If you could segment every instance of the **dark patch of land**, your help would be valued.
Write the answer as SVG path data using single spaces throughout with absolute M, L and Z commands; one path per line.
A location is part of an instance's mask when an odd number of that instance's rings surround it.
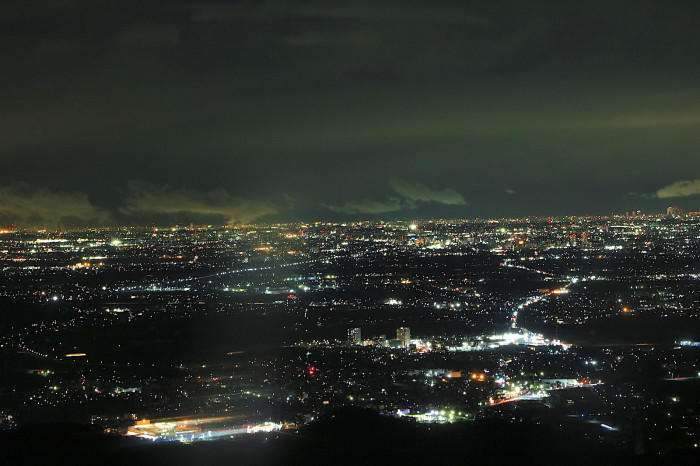
M 105 435 L 96 427 L 71 424 L 60 424 L 27 426 L 18 431 L 2 434 L 4 464 L 90 464 L 113 465 L 167 464 L 178 465 L 303 464 L 542 464 L 557 462 L 567 464 L 692 464 L 696 458 L 691 452 L 679 451 L 663 457 L 633 454 L 631 447 L 611 447 L 597 439 L 585 436 L 556 424 L 511 423 L 503 421 L 480 421 L 448 425 L 421 425 L 379 415 L 373 412 L 349 408 L 336 412 L 296 433 L 267 434 L 237 439 L 193 444 L 161 443 Z

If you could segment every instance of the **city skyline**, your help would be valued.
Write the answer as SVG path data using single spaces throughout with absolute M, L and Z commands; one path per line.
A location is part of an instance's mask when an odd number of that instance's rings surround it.
M 25 446 L 10 451 L 19 464 L 38 445 L 59 437 L 68 458 L 100 458 L 140 464 L 176 449 L 175 464 L 198 462 L 216 448 L 230 461 L 242 448 L 257 456 L 278 450 L 281 459 L 261 462 L 278 464 L 289 457 L 304 463 L 327 442 L 316 433 L 348 426 L 349 433 L 331 436 L 343 443 L 319 455 L 347 458 L 347 450 L 393 452 L 386 439 L 431 438 L 430 445 L 458 445 L 470 449 L 485 446 L 480 456 L 503 450 L 506 457 L 550 454 L 555 443 L 561 459 L 601 458 L 600 464 L 697 457 L 700 368 L 700 321 L 698 317 L 698 215 L 670 209 L 664 214 L 487 220 L 389 221 L 163 228 L 88 228 L 69 231 L 3 230 L 0 235 L 0 363 L 0 437 Z M 95 449 L 83 450 L 80 429 L 90 429 Z M 514 448 L 519 426 L 528 430 L 533 440 Z M 434 460 L 432 449 L 420 449 L 407 455 Z M 373 432 L 382 425 L 375 438 L 358 435 L 358 426 Z M 373 454 L 358 463 L 383 463 Z M 482 441 L 473 437 L 487 428 Z
M 87 229 L 102 230 L 106 231 L 124 229 L 175 229 L 267 227 L 272 226 L 287 226 L 296 225 L 302 227 L 314 225 L 352 225 L 394 223 L 402 223 L 409 227 L 414 228 L 421 224 L 437 222 L 506 222 L 510 221 L 531 222 L 573 219 L 620 219 L 661 218 L 693 220 L 700 215 L 699 211 L 686 211 L 677 205 L 669 205 L 659 211 L 647 212 L 636 210 L 595 215 L 570 213 L 561 215 L 546 214 L 542 215 L 480 216 L 450 217 L 368 215 L 338 219 L 330 217 L 323 218 L 267 221 L 261 220 L 246 222 L 227 222 L 215 217 L 190 217 L 187 212 L 178 212 L 175 217 L 164 219 L 160 217 L 140 221 L 121 219 L 121 223 L 112 218 L 103 217 L 102 221 L 81 222 L 71 216 L 58 223 L 16 223 L 0 224 L 0 233 L 6 233 L 26 231 L 51 232 L 81 231 Z

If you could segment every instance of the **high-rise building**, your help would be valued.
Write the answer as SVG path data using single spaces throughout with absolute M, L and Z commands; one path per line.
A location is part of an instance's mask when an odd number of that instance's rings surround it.
M 356 345 L 360 344 L 361 340 L 361 330 L 358 326 L 358 328 L 352 328 L 348 329 L 347 338 L 348 336 L 348 344 L 351 345 Z
M 410 346 L 410 328 L 406 327 L 401 327 L 397 329 L 396 334 L 396 338 L 401 341 L 402 347 L 406 347 Z
M 667 215 L 671 217 L 678 218 L 683 216 L 683 212 L 681 208 L 677 206 L 669 206 L 667 209 Z

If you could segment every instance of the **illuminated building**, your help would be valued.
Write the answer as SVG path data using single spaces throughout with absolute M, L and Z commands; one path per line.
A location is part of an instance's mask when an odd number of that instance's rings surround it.
M 125 435 L 155 441 L 172 441 L 189 442 L 203 440 L 208 440 L 245 434 L 252 434 L 260 432 L 271 432 L 280 430 L 285 426 L 280 423 L 266 422 L 255 424 L 237 424 L 233 415 L 207 418 L 180 418 L 152 421 L 145 419 L 138 421 L 127 429 Z
M 401 341 L 401 346 L 406 347 L 410 346 L 410 328 L 406 327 L 401 327 L 397 329 L 396 334 L 396 339 Z
M 361 340 L 361 330 L 358 326 L 357 328 L 352 328 L 348 329 L 347 336 L 349 345 L 356 345 L 360 344 Z
M 669 206 L 666 211 L 667 215 L 674 218 L 678 218 L 683 216 L 683 212 L 681 208 L 677 206 Z

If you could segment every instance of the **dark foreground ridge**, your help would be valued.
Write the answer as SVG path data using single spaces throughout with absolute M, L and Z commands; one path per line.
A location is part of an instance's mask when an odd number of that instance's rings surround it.
M 289 464 L 541 464 L 553 461 L 563 464 L 693 464 L 698 458 L 691 452 L 677 452 L 661 456 L 635 455 L 632 450 L 612 448 L 558 426 L 523 422 L 514 424 L 499 420 L 478 421 L 454 424 L 424 425 L 380 415 L 370 410 L 346 408 L 332 413 L 295 434 L 260 434 L 243 439 L 202 442 L 192 444 L 162 443 L 104 435 L 99 428 L 77 424 L 49 424 L 26 426 L 14 432 L 1 434 L 0 441 L 3 445 L 3 464 L 34 464 L 49 460 L 45 464 L 90 464 L 113 465 L 166 464 L 170 465 Z

